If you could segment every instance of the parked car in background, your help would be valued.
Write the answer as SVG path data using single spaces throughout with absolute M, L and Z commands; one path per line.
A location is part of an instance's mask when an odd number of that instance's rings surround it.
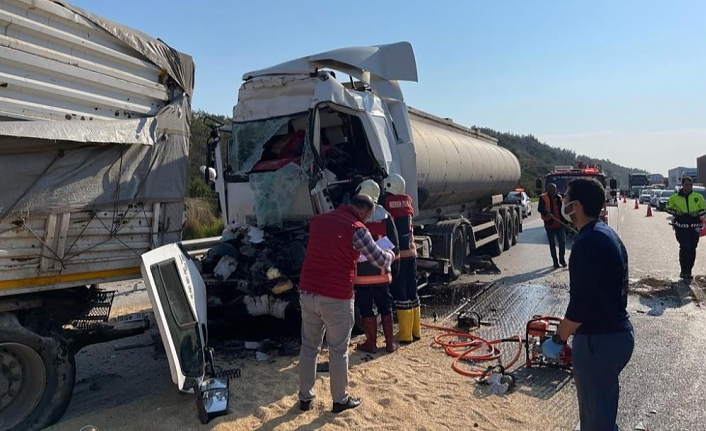
M 666 206 L 670 196 L 676 192 L 672 190 L 661 190 L 660 193 L 656 199 L 656 203 L 655 208 L 658 210 L 662 211 L 666 210 Z
M 654 189 L 650 192 L 652 192 L 651 197 L 650 204 L 652 207 L 657 208 L 658 204 L 658 202 L 661 196 L 664 189 Z
M 639 199 L 639 203 L 642 204 L 649 204 L 651 200 L 651 190 L 642 190 L 640 194 Z
M 506 201 L 511 202 L 519 202 L 522 207 L 522 217 L 525 218 L 532 214 L 532 204 L 530 199 L 528 195 L 522 190 L 514 190 L 506 195 Z

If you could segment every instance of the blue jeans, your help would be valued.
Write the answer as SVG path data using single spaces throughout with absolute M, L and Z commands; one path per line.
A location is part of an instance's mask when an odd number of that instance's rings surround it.
M 619 375 L 631 358 L 634 347 L 634 332 L 630 332 L 590 335 L 577 334 L 573 338 L 572 349 L 573 373 L 577 391 L 580 417 L 580 431 L 615 431 L 619 429 L 616 423 L 619 397 Z
M 565 236 L 564 227 L 556 228 L 551 228 L 545 227 L 549 243 L 551 256 L 554 262 L 562 261 L 563 263 L 565 260 Z M 558 242 L 559 249 L 559 259 L 557 259 L 556 246 Z

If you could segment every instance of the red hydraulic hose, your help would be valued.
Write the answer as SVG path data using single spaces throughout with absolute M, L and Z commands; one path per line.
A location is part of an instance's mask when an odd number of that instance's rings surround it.
M 456 328 L 420 323 L 423 327 L 442 331 L 446 332 L 437 335 L 433 338 L 434 343 L 444 348 L 447 355 L 455 358 L 452 364 L 452 369 L 462 375 L 472 377 L 480 377 L 487 371 L 487 367 L 484 368 L 477 365 L 470 365 L 470 371 L 467 366 L 465 369 L 460 366 L 461 361 L 469 361 L 482 362 L 500 359 L 502 352 L 497 346 L 502 343 L 511 342 L 517 342 L 518 347 L 516 353 L 508 363 L 502 365 L 503 369 L 508 369 L 514 365 L 518 360 L 522 352 L 523 341 L 520 335 L 514 335 L 508 338 L 494 340 L 488 341 L 474 334 Z M 445 341 L 449 338 L 456 338 L 456 341 Z M 481 353 L 474 353 L 483 347 L 485 347 Z M 457 340 L 463 337 L 466 341 Z

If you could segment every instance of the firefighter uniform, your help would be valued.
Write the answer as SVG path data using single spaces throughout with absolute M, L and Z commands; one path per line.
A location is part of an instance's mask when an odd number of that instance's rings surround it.
M 385 198 L 385 208 L 393 217 L 399 238 L 399 254 L 398 258 L 399 272 L 393 277 L 391 289 L 398 320 L 399 330 L 395 337 L 400 343 L 408 343 L 421 339 L 420 312 L 420 303 L 417 291 L 417 279 L 416 248 L 414 244 L 412 220 L 413 222 L 414 209 L 411 197 L 406 194 L 387 194 Z
M 561 218 L 561 209 L 562 201 L 561 197 L 558 193 L 552 198 L 547 192 L 540 196 L 538 207 L 538 211 L 541 215 L 547 236 L 550 248 L 550 253 L 553 260 L 554 267 L 558 268 L 560 264 L 566 267 L 565 256 L 565 234 L 563 225 L 559 221 Z M 559 255 L 557 258 L 556 248 L 558 242 Z
M 368 261 L 358 262 L 356 275 L 354 280 L 355 300 L 362 318 L 366 337 L 366 341 L 356 346 L 360 350 L 372 353 L 377 351 L 376 341 L 377 337 L 377 321 L 373 308 L 373 303 L 377 308 L 378 313 L 381 317 L 387 352 L 393 352 L 396 348 L 394 341 L 392 310 L 392 297 L 390 293 L 390 284 L 392 280 L 391 270 L 378 268 Z M 382 206 L 378 205 L 372 218 L 364 224 L 375 241 L 387 237 L 395 246 L 392 251 L 398 256 L 399 252 L 397 230 L 391 216 Z
M 679 258 L 681 269 L 680 277 L 685 278 L 692 278 L 692 271 L 696 257 L 696 251 L 699 240 L 699 231 L 703 225 L 702 219 L 706 213 L 706 202 L 701 194 L 693 191 L 687 195 L 683 190 L 671 195 L 666 207 L 667 211 L 674 216 L 673 225 L 675 235 L 680 247 Z

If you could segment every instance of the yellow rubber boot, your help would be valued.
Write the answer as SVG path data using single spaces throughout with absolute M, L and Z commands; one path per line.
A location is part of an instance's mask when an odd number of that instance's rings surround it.
M 412 331 L 412 327 L 414 319 L 414 311 L 411 309 L 407 309 L 403 310 L 397 310 L 398 326 L 398 332 L 395 336 L 395 338 L 398 342 L 406 344 L 413 342 Z
M 420 306 L 416 306 L 418 307 L 413 308 L 413 322 L 411 330 L 412 336 L 414 341 L 421 340 L 421 324 L 420 326 L 421 317 Z

